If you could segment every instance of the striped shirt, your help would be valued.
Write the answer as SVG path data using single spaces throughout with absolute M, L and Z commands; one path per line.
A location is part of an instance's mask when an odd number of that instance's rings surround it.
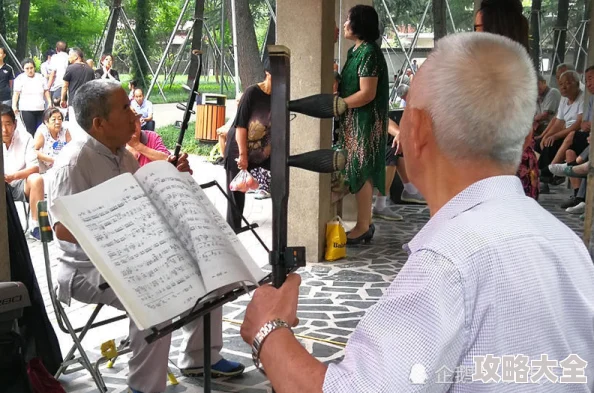
M 383 297 L 367 313 L 348 342 L 343 362 L 328 366 L 324 384 L 324 392 L 590 392 L 594 384 L 594 267 L 585 246 L 574 233 L 532 199 L 525 196 L 519 179 L 514 176 L 500 176 L 482 180 L 468 187 L 439 210 L 405 248 L 409 253 L 409 259 Z M 583 371 L 588 384 L 569 384 L 553 383 L 537 374 L 542 355 L 566 365 L 576 357 L 568 358 L 573 353 L 589 363 Z M 518 355 L 516 377 L 521 378 L 528 374 L 529 384 L 507 383 L 485 383 L 479 380 L 488 364 L 501 379 L 509 367 L 503 367 L 503 356 Z M 522 373 L 521 359 L 528 360 L 528 372 Z M 552 367 L 553 376 L 561 376 L 563 368 Z M 482 362 L 480 356 L 493 355 L 488 362 Z M 500 357 L 501 363 L 490 361 Z

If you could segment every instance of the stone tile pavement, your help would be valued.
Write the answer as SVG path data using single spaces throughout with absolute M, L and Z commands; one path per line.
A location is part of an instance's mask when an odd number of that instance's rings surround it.
M 428 209 L 423 206 L 408 206 L 401 205 L 391 207 L 405 217 L 403 222 L 377 221 L 376 236 L 371 245 L 348 248 L 348 258 L 332 263 L 312 263 L 300 271 L 303 281 L 301 288 L 298 315 L 301 324 L 295 330 L 302 344 L 321 361 L 334 362 L 342 359 L 344 346 L 365 311 L 379 299 L 406 261 L 406 254 L 402 248 L 427 221 L 429 217 Z M 213 389 L 226 392 L 272 392 L 268 381 L 252 366 L 250 349 L 239 336 L 239 324 L 242 320 L 249 297 L 245 296 L 224 307 L 224 344 L 223 355 L 229 359 L 241 361 L 247 366 L 245 374 L 240 377 L 215 380 Z M 48 296 L 41 243 L 29 241 L 31 254 L 48 313 L 55 326 L 63 353 L 70 349 L 71 339 L 58 329 Z M 249 221 L 259 223 L 258 233 L 269 246 L 271 241 L 271 200 L 259 201 L 248 195 L 245 213 Z M 82 343 L 92 359 L 99 357 L 98 347 L 103 342 L 113 338 L 120 339 L 127 335 L 127 321 L 123 321 L 91 331 Z M 541 196 L 542 205 L 574 230 L 581 234 L 582 224 L 577 217 L 564 212 L 556 206 L 567 197 L 569 192 L 561 186 L 552 188 L 553 194 Z M 202 379 L 182 378 L 175 364 L 181 339 L 180 332 L 175 332 L 170 353 L 171 369 L 181 382 L 176 386 L 169 385 L 166 392 L 202 392 Z M 127 356 L 122 356 L 116 363 L 113 369 L 100 368 L 111 393 L 126 392 Z M 214 166 L 197 157 L 192 157 L 191 162 L 196 180 L 201 183 L 215 179 L 224 185 L 224 172 L 220 166 Z M 97 391 L 88 373 L 78 372 L 59 378 L 67 392 L 85 393 Z M 250 233 L 239 235 L 249 251 L 260 265 L 267 265 L 267 254 Z M 92 311 L 91 307 L 74 301 L 67 310 L 74 325 L 81 325 Z M 226 205 L 225 198 L 212 188 L 206 192 L 223 215 Z M 111 308 L 102 315 L 109 317 L 118 313 Z M 52 256 L 56 256 L 56 247 L 54 243 L 49 248 Z M 56 271 L 56 259 L 52 258 L 52 272 Z

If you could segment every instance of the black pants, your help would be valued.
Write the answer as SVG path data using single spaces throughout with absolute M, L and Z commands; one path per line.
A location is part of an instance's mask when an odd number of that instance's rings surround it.
M 141 129 L 144 130 L 154 131 L 155 129 L 155 121 L 153 120 L 149 121 L 148 121 L 141 126 Z
M 239 152 L 237 144 L 235 141 L 235 133 L 233 128 L 233 132 L 229 132 L 228 136 L 225 155 L 224 165 L 226 172 L 226 177 L 227 193 L 231 201 L 227 206 L 226 220 L 233 230 L 237 230 L 241 228 L 241 216 L 243 212 L 245 204 L 245 193 L 238 191 L 230 191 L 229 186 L 232 181 L 240 171 L 237 165 L 236 159 L 239 157 Z M 270 170 L 270 159 L 268 159 L 260 164 L 248 163 L 248 171 L 258 167 L 261 167 Z
M 541 176 L 545 178 L 549 178 L 553 176 L 548 167 L 551 163 L 558 151 L 562 144 L 564 139 L 557 139 L 551 146 L 545 147 L 541 149 L 540 144 L 540 139 L 535 145 L 535 151 L 541 154 L 538 160 L 538 164 Z
M 42 124 L 43 120 L 43 115 L 44 111 L 21 111 L 22 118 L 26 128 L 33 138 L 38 127 Z

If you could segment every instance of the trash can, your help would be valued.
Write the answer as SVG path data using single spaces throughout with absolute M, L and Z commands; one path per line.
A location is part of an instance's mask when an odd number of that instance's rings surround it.
M 212 142 L 218 140 L 216 130 L 225 124 L 226 104 L 226 95 L 202 93 L 201 103 L 196 105 L 196 119 L 195 139 L 202 141 L 208 141 Z

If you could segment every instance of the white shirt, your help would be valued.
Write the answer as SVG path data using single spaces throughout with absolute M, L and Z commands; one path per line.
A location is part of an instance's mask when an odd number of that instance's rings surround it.
M 558 108 L 557 115 L 557 119 L 565 121 L 565 128 L 569 128 L 577 121 L 577 117 L 583 113 L 584 95 L 583 91 L 581 89 L 579 94 L 575 101 L 570 105 L 567 97 L 562 97 Z
M 44 92 L 48 90 L 47 85 L 47 81 L 41 74 L 37 73 L 32 77 L 28 77 L 25 73 L 21 73 L 14 81 L 14 91 L 20 93 L 18 105 L 18 109 L 22 111 L 43 111 L 45 108 Z
M 3 161 L 5 174 L 11 175 L 21 170 L 39 165 L 36 152 L 35 152 L 33 139 L 30 134 L 17 128 L 14 133 L 10 146 L 7 150 L 5 143 L 2 143 L 3 149 Z M 17 181 L 12 181 L 11 185 L 15 183 Z
M 409 259 L 381 299 L 366 312 L 347 344 L 343 362 L 329 365 L 324 382 L 324 393 L 435 392 L 474 393 L 479 392 L 591 392 L 594 384 L 594 266 L 587 250 L 576 234 L 524 193 L 520 180 L 515 176 L 496 176 L 477 182 L 458 194 L 437 212 L 405 248 L 409 253 Z M 497 383 L 473 382 L 472 375 L 485 370 L 476 357 L 490 354 L 496 357 L 522 355 L 528 356 L 527 374 L 537 378 L 535 364 L 546 354 L 549 360 L 563 361 L 573 354 L 588 362 L 585 372 L 588 384 L 570 384 L 550 383 L 545 376 L 539 384 Z M 502 377 L 500 362 L 493 370 Z M 552 368 L 555 375 L 561 375 L 562 367 Z
M 63 78 L 67 68 L 68 64 L 68 54 L 65 52 L 59 52 L 51 57 L 50 62 L 48 69 L 49 73 L 56 71 L 55 79 L 51 87 L 51 91 L 54 91 L 62 87 L 64 83 Z
M 140 114 L 142 118 L 146 118 L 152 115 L 153 113 L 153 104 L 149 101 L 145 99 L 144 99 L 142 104 L 143 105 L 139 106 L 135 99 L 131 102 L 131 106 L 137 114 Z

